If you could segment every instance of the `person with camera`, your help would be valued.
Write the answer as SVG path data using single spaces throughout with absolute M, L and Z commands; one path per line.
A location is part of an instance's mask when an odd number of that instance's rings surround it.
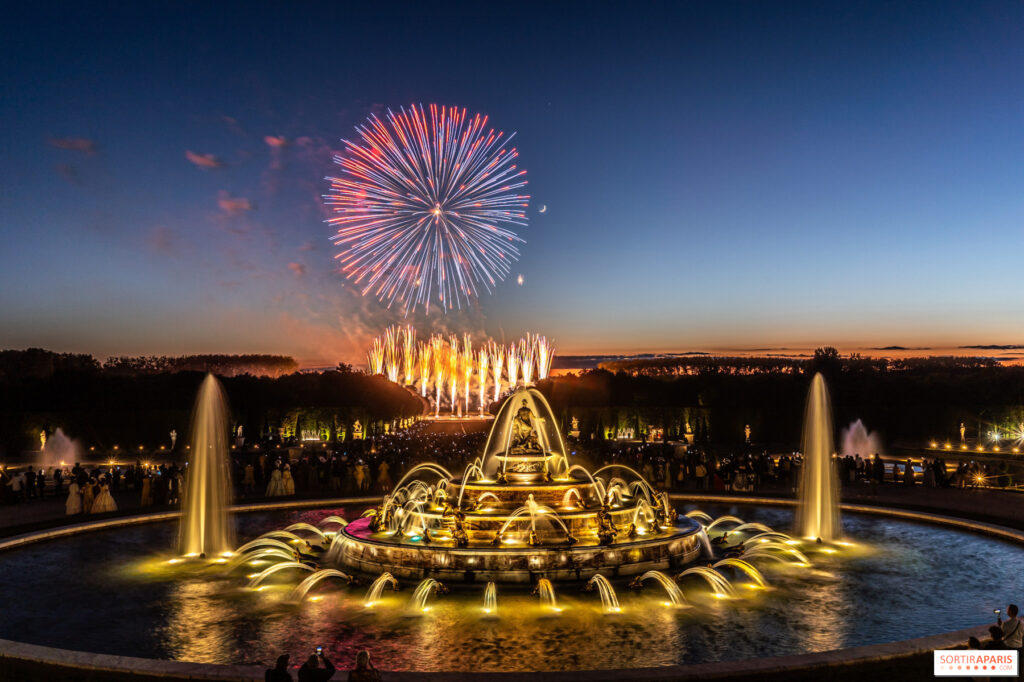
M 1001 626 L 1003 634 L 1003 640 L 1007 649 L 1021 649 L 1024 642 L 1024 626 L 1018 617 L 1018 606 L 1015 604 L 1009 604 L 1006 611 L 1007 619 L 1004 623 L 997 611 L 997 625 Z
M 331 662 L 324 656 L 322 647 L 317 647 L 316 652 L 307 659 L 298 672 L 298 682 L 326 682 L 331 679 L 335 672 L 335 668 Z

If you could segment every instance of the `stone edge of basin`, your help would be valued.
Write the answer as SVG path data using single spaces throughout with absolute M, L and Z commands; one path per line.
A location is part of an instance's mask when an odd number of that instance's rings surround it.
M 617 681 L 657 681 L 742 678 L 791 673 L 804 673 L 909 659 L 935 650 L 963 646 L 970 636 L 985 637 L 985 625 L 914 639 L 814 653 L 652 668 L 534 672 L 385 672 L 384 679 L 389 682 L 431 682 L 506 681 L 528 678 L 533 682 L 566 682 L 570 680 Z M 263 680 L 264 667 L 195 663 L 131 657 L 75 651 L 0 639 L 0 680 L 12 666 L 21 670 L 37 666 L 42 679 L 51 677 L 65 679 L 69 671 L 75 671 L 74 679 L 104 679 L 103 675 L 129 680 L 208 680 L 226 682 L 246 682 Z M 840 506 L 845 511 L 889 516 L 953 527 L 1024 544 L 1024 533 L 1005 527 L 936 514 L 884 507 L 845 503 Z M 95 530 L 172 520 L 180 515 L 177 511 L 87 522 L 1 539 L 0 552 L 27 544 Z M 254 512 L 376 502 L 376 498 L 360 497 L 242 505 L 233 506 L 233 511 Z M 696 494 L 692 495 L 673 495 L 672 499 L 739 504 L 794 506 L 793 500 Z

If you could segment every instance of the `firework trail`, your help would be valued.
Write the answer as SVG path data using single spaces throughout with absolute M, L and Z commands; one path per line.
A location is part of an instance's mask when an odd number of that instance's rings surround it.
M 544 336 L 537 335 L 535 338 L 535 345 L 537 352 L 538 378 L 542 380 L 548 377 L 555 351 L 554 347 L 548 341 Z
M 443 389 L 445 377 L 445 373 L 447 369 L 447 359 L 444 353 L 445 348 L 443 337 L 437 336 L 431 339 L 433 350 L 434 377 L 436 393 L 436 404 L 435 417 L 439 414 L 441 399 L 441 394 Z
M 333 159 L 340 167 L 339 177 L 327 177 L 330 187 L 323 200 L 337 215 L 325 221 L 337 230 L 332 239 L 341 251 L 336 256 L 342 273 L 361 289 L 363 295 L 372 294 L 390 307 L 398 302 L 407 315 L 421 305 L 428 309 L 434 300 L 444 309 L 460 308 L 483 291 L 489 292 L 506 277 L 519 254 L 516 244 L 523 241 L 511 227 L 526 225 L 529 195 L 519 193 L 527 186 L 526 171 L 516 167 L 517 149 L 504 146 L 515 136 L 489 129 L 487 116 L 469 116 L 464 108 L 414 105 L 398 112 L 389 111 L 384 121 L 373 115 L 357 129 L 358 141 L 343 140 L 347 150 Z
M 462 373 L 464 381 L 464 404 L 465 402 L 464 414 L 468 415 L 469 411 L 470 395 L 470 388 L 475 366 L 471 336 L 467 332 L 463 338 L 461 361 Z
M 403 335 L 402 352 L 404 372 L 404 381 L 405 385 L 411 385 L 414 380 L 416 365 L 416 331 L 410 326 L 403 327 Z
M 494 401 L 496 402 L 500 399 L 502 382 L 502 375 L 505 355 L 501 346 L 492 341 L 489 344 L 489 353 L 491 360 L 493 381 L 494 383 Z
M 429 344 L 421 344 L 419 350 L 418 360 L 420 380 L 420 391 L 421 397 L 426 397 L 427 390 L 429 386 L 432 366 L 433 347 Z
M 486 396 L 486 388 L 488 376 L 489 358 L 489 353 L 487 348 L 482 348 L 478 351 L 477 358 L 477 366 L 479 389 L 479 406 L 480 414 L 483 415 L 485 407 L 487 403 Z
M 514 343 L 506 349 L 506 361 L 508 376 L 510 390 L 514 390 L 518 384 L 519 362 L 519 355 L 515 344 Z
M 521 365 L 521 370 L 524 386 L 532 385 L 535 358 L 533 340 L 528 332 L 525 339 L 520 340 L 519 345 L 519 353 Z
M 447 348 L 448 372 L 450 387 L 451 409 L 454 414 L 457 404 L 457 391 L 459 379 L 459 363 L 458 340 L 457 336 L 451 335 Z
M 475 391 L 479 397 L 479 407 L 482 414 L 488 403 L 488 382 L 494 383 L 493 400 L 500 401 L 504 386 L 503 375 L 507 370 L 508 390 L 514 390 L 521 377 L 524 387 L 548 376 L 555 348 L 544 336 L 527 332 L 524 338 L 505 347 L 489 339 L 475 350 L 471 335 L 465 333 L 461 340 L 455 334 L 447 336 L 436 334 L 417 344 L 415 328 L 395 325 L 387 328 L 382 336 L 375 339 L 367 353 L 370 374 L 384 374 L 392 382 L 413 386 L 418 379 L 420 396 L 426 398 L 433 382 L 435 415 L 439 415 L 442 402 L 450 406 L 452 412 L 468 415 Z
M 384 346 L 380 338 L 375 338 L 372 346 L 368 352 L 368 361 L 370 373 L 375 375 L 384 373 Z
M 399 361 L 399 341 L 398 343 L 399 329 L 396 327 L 390 327 L 385 330 L 384 351 L 384 369 L 388 379 L 393 382 L 397 382 L 400 368 Z

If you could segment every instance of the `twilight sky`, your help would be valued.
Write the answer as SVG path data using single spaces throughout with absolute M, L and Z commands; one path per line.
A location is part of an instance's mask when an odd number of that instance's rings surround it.
M 415 103 L 453 104 L 487 114 L 499 129 L 514 130 L 533 199 L 522 258 L 510 280 L 468 312 L 414 318 L 421 332 L 442 328 L 515 338 L 530 330 L 554 338 L 561 353 L 664 351 L 791 346 L 946 345 L 1024 342 L 1021 254 L 1024 250 L 1024 7 L 1020 2 L 948 3 L 407 3 L 50 3 L 35 1 L 0 8 L 0 178 L 0 348 L 38 346 L 96 354 L 271 352 L 291 354 L 308 365 L 361 359 L 364 341 L 397 318 L 373 298 L 361 299 L 336 271 L 322 204 L 333 153 L 368 114 Z

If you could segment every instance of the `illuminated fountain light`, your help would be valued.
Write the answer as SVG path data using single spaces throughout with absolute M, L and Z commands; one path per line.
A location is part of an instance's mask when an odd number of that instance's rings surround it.
M 838 481 L 834 460 L 832 415 L 829 397 L 823 376 L 817 372 L 812 381 L 806 404 L 803 437 L 803 450 L 804 462 L 801 468 L 796 525 L 797 532 L 801 537 L 830 541 L 841 538 Z
M 685 577 L 691 575 L 697 576 L 705 580 L 710 587 L 714 596 L 718 598 L 730 598 L 735 596 L 735 590 L 728 580 L 717 571 L 712 568 L 706 567 L 693 567 L 685 570 L 676 576 L 676 581 L 679 581 Z
M 484 613 L 493 616 L 497 616 L 497 590 L 496 583 L 492 581 L 489 581 L 486 586 L 484 596 Z
M 288 600 L 296 603 L 301 602 L 309 590 L 318 583 L 328 578 L 335 577 L 339 578 L 347 582 L 351 582 L 351 577 L 343 572 L 335 569 L 322 569 L 316 571 L 306 578 L 294 588 L 289 596 Z
M 736 558 L 726 558 L 714 564 L 713 568 L 717 570 L 721 567 L 730 567 L 738 570 L 750 577 L 758 588 L 765 588 L 767 584 L 763 576 L 757 568 L 746 561 Z
M 248 585 L 249 588 L 257 588 L 267 578 L 281 571 L 294 569 L 298 569 L 312 572 L 316 570 L 309 565 L 299 562 L 283 562 L 273 565 L 255 575 L 250 581 Z
M 668 606 L 678 607 L 686 605 L 686 600 L 681 590 L 673 580 L 663 573 L 659 571 L 649 571 L 638 577 L 638 583 L 641 584 L 650 579 L 654 579 L 666 591 L 669 601 L 665 603 Z
M 380 601 L 383 590 L 389 585 L 394 591 L 398 591 L 398 581 L 388 572 L 383 572 L 372 584 L 368 591 L 364 600 L 364 606 L 370 608 Z
M 341 517 L 336 515 L 332 515 L 323 519 L 318 523 L 321 529 L 329 525 L 337 525 L 343 528 L 348 525 L 348 521 Z
M 551 582 L 545 578 L 539 579 L 535 590 L 538 595 L 541 606 L 549 609 L 555 612 L 560 612 L 563 610 L 557 606 L 555 591 Z
M 734 524 L 738 526 L 745 524 L 744 520 L 738 517 L 730 515 L 724 515 L 718 518 L 706 525 L 706 529 L 709 533 L 717 527 L 723 524 Z
M 711 516 L 704 512 L 700 510 L 695 510 L 688 512 L 684 515 L 688 518 L 694 519 L 706 526 L 706 525 L 711 523 L 713 520 Z
M 436 594 L 444 588 L 441 582 L 431 578 L 426 578 L 417 587 L 409 602 L 409 610 L 413 612 L 419 612 L 424 613 L 429 612 L 431 608 L 427 603 L 431 595 Z
M 191 444 L 183 497 L 183 507 L 178 538 L 178 550 L 181 555 L 200 557 L 218 555 L 230 550 L 234 543 L 234 531 L 229 519 L 228 509 L 231 501 L 231 490 L 226 399 L 221 386 L 213 374 L 207 374 L 200 388 L 193 413 Z
M 613 587 L 607 579 L 602 574 L 595 574 L 588 583 L 588 587 L 592 588 L 596 587 L 601 597 L 603 610 L 605 614 L 614 613 L 621 613 L 622 610 L 619 603 Z
M 326 542 L 327 538 L 323 531 L 308 523 L 300 522 L 291 525 L 283 529 L 287 532 L 305 531 L 310 532 L 318 536 L 321 540 Z
M 793 546 L 784 542 L 769 540 L 765 542 L 758 542 L 745 549 L 739 558 L 749 560 L 761 557 L 774 560 L 783 563 L 787 563 L 805 567 L 811 564 L 807 556 Z
M 244 564 L 248 564 L 254 567 L 262 565 L 271 559 L 274 563 L 287 562 L 294 562 L 297 558 L 294 550 L 274 547 L 257 547 L 252 551 L 234 557 L 228 564 L 225 570 L 229 573 L 233 571 Z

